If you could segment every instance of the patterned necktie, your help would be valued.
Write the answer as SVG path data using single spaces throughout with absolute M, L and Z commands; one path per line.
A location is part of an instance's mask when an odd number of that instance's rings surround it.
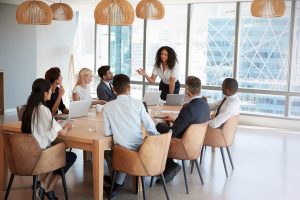
M 221 107 L 225 101 L 226 99 L 226 98 L 225 96 L 218 108 L 216 112 L 215 117 L 219 114 Z
M 112 93 L 114 93 L 110 82 L 109 84 L 110 88 Z

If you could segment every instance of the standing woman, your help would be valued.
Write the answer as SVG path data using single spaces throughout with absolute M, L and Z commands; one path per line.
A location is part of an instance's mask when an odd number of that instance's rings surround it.
M 73 101 L 86 100 L 88 100 L 92 102 L 92 104 L 104 104 L 107 102 L 103 100 L 94 100 L 92 101 L 89 84 L 92 80 L 93 74 L 91 70 L 87 68 L 82 68 L 79 72 L 77 81 L 72 93 L 72 97 Z
M 174 50 L 170 47 L 166 46 L 161 46 L 158 50 L 156 54 L 155 65 L 154 65 L 151 77 L 148 76 L 145 71 L 141 68 L 137 70 L 138 73 L 143 76 L 152 84 L 154 84 L 157 77 L 158 75 L 161 79 L 159 86 L 159 90 L 161 90 L 161 98 L 162 100 L 166 100 L 167 93 L 168 94 L 179 94 L 180 86 L 180 84 L 178 80 L 178 68 L 176 64 L 177 62 L 178 64 L 177 56 Z
M 51 95 L 51 85 L 49 81 L 41 78 L 35 80 L 32 86 L 32 91 L 28 99 L 25 111 L 22 118 L 22 122 L 21 129 L 23 133 L 33 134 L 41 149 L 45 149 L 50 146 L 52 142 L 56 139 L 58 135 L 65 136 L 72 126 L 69 122 L 63 127 L 57 123 L 48 107 L 46 107 L 46 101 L 50 99 Z M 54 191 L 54 187 L 61 177 L 60 170 L 43 175 L 40 179 L 41 183 L 39 194 L 41 200 L 45 194 L 50 200 L 56 200 Z M 63 168 L 66 173 L 73 164 L 77 157 L 75 153 L 71 152 L 66 152 L 66 166 Z

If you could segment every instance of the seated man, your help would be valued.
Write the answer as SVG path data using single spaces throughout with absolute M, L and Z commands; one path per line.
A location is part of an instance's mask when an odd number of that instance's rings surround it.
M 239 97 L 236 93 L 238 88 L 238 84 L 236 80 L 231 78 L 226 78 L 223 82 L 222 87 L 222 91 L 225 97 L 223 99 L 210 104 L 209 103 L 210 110 L 212 110 L 216 111 L 215 115 L 209 122 L 209 126 L 213 128 L 221 128 L 224 123 L 232 116 L 237 115 L 240 113 L 240 106 L 241 102 Z
M 159 133 L 163 133 L 168 132 L 170 128 L 173 130 L 172 137 L 181 138 L 189 125 L 194 124 L 198 124 L 208 122 L 210 113 L 208 104 L 202 99 L 200 95 L 201 87 L 201 83 L 200 79 L 194 76 L 187 76 L 185 83 L 186 92 L 187 96 L 191 99 L 190 102 L 183 106 L 179 113 L 178 117 L 175 119 L 170 116 L 166 116 L 162 119 L 167 122 L 173 122 L 173 126 L 169 126 L 164 123 L 158 123 L 156 127 Z M 166 168 L 164 172 L 165 180 L 167 182 L 171 181 L 178 173 L 181 169 L 180 165 L 174 162 L 172 158 L 167 160 Z M 158 179 L 157 182 L 158 183 L 162 180 Z
M 116 95 L 115 95 L 110 82 L 113 78 L 113 75 L 110 69 L 110 66 L 101 66 L 98 70 L 98 74 L 101 79 L 101 80 L 97 88 L 97 95 L 99 99 L 99 100 L 103 100 L 107 102 L 112 100 L 116 99 Z
M 129 77 L 123 74 L 119 74 L 113 77 L 113 89 L 117 95 L 117 99 L 106 103 L 103 108 L 104 128 L 105 135 L 108 136 L 113 135 L 113 140 L 114 144 L 118 144 L 128 149 L 133 150 L 137 150 L 143 141 L 143 135 L 141 127 L 141 122 L 146 130 L 150 135 L 158 134 L 153 121 L 149 115 L 146 111 L 144 106 L 142 102 L 137 100 L 130 97 L 130 81 Z M 116 178 L 115 184 L 113 187 L 114 194 L 118 187 L 123 184 L 126 174 L 122 173 L 117 173 Z M 106 150 L 105 154 L 105 158 L 109 167 L 111 172 L 111 163 L 112 165 L 111 152 Z M 106 193 L 109 195 L 109 188 L 104 188 Z

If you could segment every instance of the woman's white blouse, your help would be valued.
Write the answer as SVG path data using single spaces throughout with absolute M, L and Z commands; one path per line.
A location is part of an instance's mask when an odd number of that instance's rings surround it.
M 79 97 L 80 100 L 87 100 L 91 101 L 91 97 L 90 88 L 87 84 L 87 88 L 84 88 L 78 85 L 76 85 L 73 90 L 73 93 L 76 93 Z
M 163 68 L 161 64 L 159 68 L 154 65 L 153 69 L 152 74 L 156 76 L 159 76 L 163 82 L 163 83 L 168 84 L 170 83 L 170 77 L 175 78 L 175 81 L 177 81 L 178 77 L 178 67 L 176 64 L 173 69 L 170 70 L 167 66 L 165 70 L 163 73 Z
M 42 150 L 50 146 L 53 141 L 55 140 L 58 135 L 58 133 L 62 128 L 52 116 L 51 112 L 49 108 L 41 104 L 37 109 L 38 109 L 38 113 L 36 113 L 36 108 L 34 111 L 32 115 L 31 129 L 33 135 L 39 144 Z M 51 128 L 51 122 L 53 119 L 52 126 Z

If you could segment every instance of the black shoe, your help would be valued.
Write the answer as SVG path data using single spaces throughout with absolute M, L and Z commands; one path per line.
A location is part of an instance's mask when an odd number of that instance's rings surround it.
M 45 194 L 49 200 L 58 200 L 58 197 L 56 197 L 54 191 L 49 191 L 51 192 L 46 192 Z
M 168 172 L 164 172 L 164 178 L 166 183 L 167 183 L 173 180 L 176 175 L 178 174 L 181 169 L 181 166 L 178 164 L 176 164 L 174 168 L 171 170 L 166 171 Z M 157 179 L 156 182 L 157 184 L 161 184 L 162 183 L 162 179 Z
M 110 185 L 111 185 L 112 180 L 111 180 L 110 176 L 104 176 L 104 181 Z
M 113 192 L 112 190 L 111 198 L 112 198 L 116 195 L 118 188 L 123 186 L 124 184 L 124 183 L 121 185 L 120 185 L 116 183 L 115 183 L 113 187 Z M 104 186 L 104 190 L 108 197 L 110 194 L 111 187 Z

